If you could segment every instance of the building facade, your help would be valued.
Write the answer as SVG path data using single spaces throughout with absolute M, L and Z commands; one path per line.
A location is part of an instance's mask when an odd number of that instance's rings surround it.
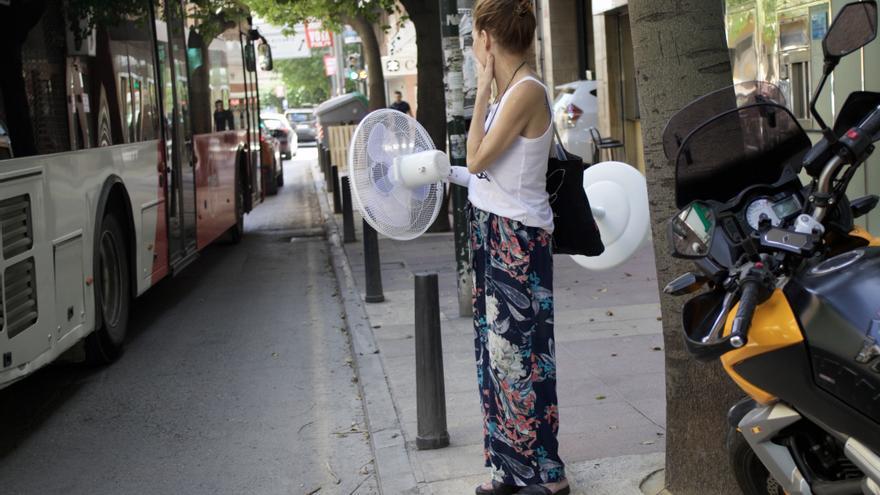
M 594 76 L 598 83 L 599 129 L 604 136 L 624 141 L 626 161 L 644 171 L 644 161 L 637 85 L 627 0 L 536 0 L 536 12 L 539 17 L 536 51 L 536 66 L 551 88 L 572 80 Z M 822 74 L 822 40 L 836 13 L 850 0 L 717 0 L 725 2 L 725 26 L 733 73 L 733 83 L 755 80 L 769 81 L 779 86 L 786 97 L 787 105 L 814 141 L 821 137 L 816 123 L 809 112 L 810 97 Z M 832 123 L 850 92 L 861 90 L 880 91 L 880 42 L 876 42 L 842 60 L 818 101 L 817 107 L 828 123 Z M 880 193 L 880 155 L 874 157 L 852 180 L 849 193 L 851 198 Z M 874 233 L 880 233 L 880 210 L 860 221 Z

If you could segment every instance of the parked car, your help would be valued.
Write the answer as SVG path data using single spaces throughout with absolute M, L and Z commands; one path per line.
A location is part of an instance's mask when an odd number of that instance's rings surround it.
M 300 108 L 298 109 L 290 109 L 285 112 L 285 116 L 291 126 L 295 129 L 299 142 L 311 142 L 316 141 L 316 119 L 312 108 Z
M 553 107 L 555 117 L 555 123 L 564 147 L 571 153 L 579 156 L 587 163 L 592 162 L 593 152 L 593 145 L 589 132 L 590 127 L 598 126 L 598 116 L 597 81 L 578 80 L 555 87 L 559 92 Z
M 297 153 L 298 141 L 297 135 L 284 115 L 275 113 L 262 113 L 261 118 L 265 125 L 272 135 L 279 141 L 281 154 L 283 159 L 290 159 Z
M 273 136 L 272 132 L 266 125 L 262 118 L 260 121 L 260 136 L 261 156 L 263 188 L 267 195 L 277 195 L 278 189 L 284 185 L 283 167 L 279 140 Z

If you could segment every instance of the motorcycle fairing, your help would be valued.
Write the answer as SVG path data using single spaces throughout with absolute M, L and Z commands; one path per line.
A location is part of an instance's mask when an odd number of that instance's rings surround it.
M 791 280 L 784 290 L 803 329 L 809 348 L 813 378 L 818 387 L 849 404 L 876 424 L 880 426 L 880 356 L 860 363 L 858 357 L 862 353 L 869 339 L 880 342 L 877 329 L 880 323 L 880 248 L 868 247 L 846 253 L 803 271 Z
M 772 393 L 810 420 L 846 435 L 858 438 L 875 452 L 880 450 L 880 425 L 859 412 L 837 397 L 817 386 L 810 371 L 811 364 L 806 342 L 782 348 L 756 356 L 734 365 L 734 371 L 744 379 L 755 386 Z
M 771 353 L 776 350 L 802 343 L 803 337 L 799 325 L 783 292 L 777 288 L 768 300 L 756 309 L 746 345 L 738 349 L 728 352 L 721 357 L 722 364 L 729 375 L 747 394 L 760 404 L 765 405 L 773 402 L 776 398 L 775 392 L 766 388 L 740 375 L 735 369 L 736 365 L 760 355 Z M 725 337 L 730 334 L 732 326 L 738 308 L 737 304 L 729 314 L 724 333 Z

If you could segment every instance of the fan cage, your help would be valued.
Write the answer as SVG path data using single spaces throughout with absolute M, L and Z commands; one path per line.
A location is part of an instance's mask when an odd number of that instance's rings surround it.
M 393 109 L 381 109 L 368 114 L 358 126 L 351 140 L 348 157 L 348 171 L 353 201 L 365 221 L 380 234 L 398 240 L 409 240 L 420 236 L 427 230 L 438 216 L 442 203 L 444 187 L 441 181 L 414 189 L 407 189 L 395 181 L 392 171 L 393 158 L 435 149 L 434 144 L 426 130 L 412 117 Z

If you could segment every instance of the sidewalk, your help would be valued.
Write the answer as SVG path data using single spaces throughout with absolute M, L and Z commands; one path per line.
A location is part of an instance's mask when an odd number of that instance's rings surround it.
M 590 273 L 565 256 L 555 256 L 554 278 L 561 454 L 576 493 L 639 494 L 639 482 L 662 467 L 665 442 L 665 391 L 661 328 L 653 256 L 649 246 L 622 268 L 602 273 Z M 407 459 L 419 494 L 467 494 L 489 475 L 482 461 L 482 430 L 475 371 L 472 318 L 459 316 L 452 234 L 427 234 L 413 241 L 401 242 L 379 237 L 385 303 L 363 305 L 364 267 L 360 216 L 355 212 L 358 242 L 344 245 L 344 251 L 371 329 L 381 367 L 386 377 L 393 409 L 405 442 L 406 458 L 399 457 L 395 471 Z M 452 442 L 448 448 L 431 451 L 415 450 L 416 404 L 413 326 L 413 272 L 433 271 L 439 274 L 448 431 Z M 385 495 L 401 493 L 407 488 L 385 474 L 382 456 L 376 456 L 380 481 Z M 393 411 L 367 395 L 368 416 L 375 418 L 374 410 Z M 326 194 L 321 180 L 316 181 L 319 192 Z M 335 215 L 335 224 L 341 229 L 341 215 Z M 366 388 L 377 383 L 361 383 Z

